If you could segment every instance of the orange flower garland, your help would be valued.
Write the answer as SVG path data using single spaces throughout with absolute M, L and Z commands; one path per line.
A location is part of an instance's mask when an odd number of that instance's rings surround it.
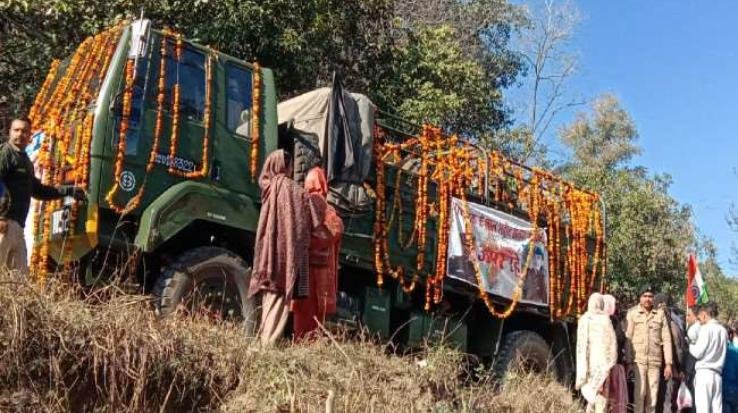
M 460 147 L 456 136 L 444 137 L 439 129 L 425 125 L 418 137 L 410 139 L 401 144 L 382 142 L 380 133 L 375 134 L 375 158 L 377 165 L 377 176 L 375 222 L 375 263 L 378 285 L 383 286 L 383 276 L 388 273 L 407 287 L 402 268 L 393 269 L 389 261 L 388 246 L 389 227 L 397 224 L 397 236 L 401 248 L 408 248 L 414 241 L 417 249 L 416 270 L 411 283 L 413 288 L 425 270 L 427 223 L 429 213 L 435 217 L 437 237 L 434 272 L 426 276 L 425 309 L 441 301 L 446 268 L 451 196 L 462 200 L 465 225 L 471 226 L 467 203 L 466 191 L 472 189 L 481 198 L 485 198 L 488 190 L 493 193 L 493 199 L 508 208 L 527 211 L 533 226 L 533 233 L 538 235 L 538 217 L 546 217 L 547 244 L 549 275 L 549 306 L 552 319 L 565 316 L 581 309 L 597 278 L 604 279 L 604 245 L 601 217 L 596 204 L 597 196 L 580 190 L 548 172 L 538 169 L 530 170 L 503 157 L 497 152 L 482 156 L 467 145 Z M 385 177 L 385 164 L 400 159 L 400 152 L 414 147 L 421 164 L 416 179 L 415 217 L 412 232 L 406 244 L 402 232 L 401 170 L 396 174 L 392 210 L 389 221 L 386 220 Z M 522 288 L 535 249 L 530 247 L 510 303 L 504 310 L 497 310 L 489 295 L 484 289 L 478 264 L 475 269 L 480 297 L 493 315 L 502 318 L 509 316 L 515 309 L 522 295 Z M 437 184 L 437 198 L 431 203 L 428 199 L 429 178 Z M 587 239 L 592 234 L 596 237 L 595 250 L 590 257 L 586 247 Z M 469 251 L 473 246 L 472 238 L 465 238 L 465 248 Z
M 260 137 L 260 126 L 261 104 L 262 99 L 261 94 L 261 68 L 259 64 L 255 62 L 253 65 L 253 80 L 251 124 L 250 169 L 250 174 L 253 182 L 255 182 L 258 174 Z
M 51 64 L 49 72 L 40 89 L 29 112 L 29 118 L 34 128 L 38 123 L 39 117 L 41 109 L 49 97 L 50 88 L 52 83 L 56 77 L 60 63 L 60 60 L 54 59 Z
M 399 148 L 394 148 L 382 147 L 379 143 L 379 135 L 376 135 L 374 147 L 377 164 L 377 179 L 376 200 L 375 213 L 374 236 L 375 241 L 374 248 L 374 255 L 378 286 L 383 286 L 385 272 L 399 282 L 404 292 L 409 293 L 415 289 L 419 277 L 416 273 L 409 282 L 405 280 L 403 267 L 393 268 L 389 262 L 388 229 L 385 222 L 386 200 L 385 168 L 386 166 L 384 159 Z
M 166 73 L 167 51 L 167 37 L 165 33 L 162 37 L 160 48 L 160 58 L 159 75 L 157 83 L 158 87 L 157 102 L 157 110 L 152 147 L 150 151 L 145 170 L 147 174 L 151 173 L 155 167 L 155 163 L 159 150 L 163 127 L 164 108 L 166 87 Z M 145 192 L 146 184 L 146 180 L 144 180 L 136 194 L 128 201 L 125 212 L 130 211 L 138 207 Z
M 168 170 L 170 174 L 176 174 L 175 162 L 179 133 L 180 112 L 181 86 L 179 82 L 179 77 L 177 77 L 176 82 L 173 87 L 172 96 L 172 108 L 171 110 L 172 118 L 170 140 L 170 147 L 168 161 Z M 175 39 L 176 44 L 174 56 L 178 66 L 181 61 L 181 59 L 183 44 L 182 35 L 176 34 Z
M 102 78 L 105 74 L 123 27 L 122 23 L 94 37 L 87 38 L 73 54 L 64 73 L 51 90 L 51 82 L 57 77 L 59 62 L 53 64 L 44 86 L 40 90 L 32 111 L 34 128 L 43 129 L 46 135 L 39 153 L 39 163 L 44 172 L 42 181 L 48 185 L 57 185 L 61 183 L 63 175 L 68 171 L 72 173 L 76 184 L 85 189 L 87 185 L 89 168 L 89 147 L 92 135 L 93 116 L 88 107 L 97 96 Z M 61 201 L 51 201 L 35 205 L 34 236 L 39 242 L 35 242 L 31 254 L 31 270 L 39 281 L 45 281 L 48 267 L 51 217 L 52 212 L 61 207 Z M 75 201 L 70 210 L 70 217 L 68 224 L 70 231 L 74 230 L 79 207 Z M 71 243 L 65 240 L 63 244 L 63 252 L 62 261 L 68 260 L 71 253 Z M 70 148 L 72 136 L 75 137 L 74 148 Z M 71 162 L 70 170 L 65 166 Z
M 200 169 L 189 172 L 180 171 L 174 168 L 174 162 L 170 163 L 169 172 L 177 176 L 183 177 L 188 179 L 201 178 L 207 175 L 209 167 L 209 139 L 211 120 L 212 90 L 211 92 L 212 82 L 212 54 L 210 51 L 206 61 L 205 74 L 205 79 L 206 83 L 205 88 L 205 105 L 203 115 L 203 122 L 204 126 L 203 137 L 202 156 Z M 178 100 L 179 98 L 179 83 L 175 86 Z M 155 161 L 156 154 L 152 152 L 152 156 Z M 170 159 L 174 157 L 173 151 L 170 155 Z M 153 168 L 153 163 L 150 159 L 150 163 Z M 176 141 L 174 141 L 176 146 Z
M 114 198 L 120 185 L 121 177 L 125 156 L 126 144 L 126 140 L 132 108 L 132 99 L 134 76 L 134 60 L 129 58 L 126 62 L 124 80 L 123 104 L 119 129 L 119 134 L 118 145 L 114 170 L 114 183 L 106 196 L 106 200 L 111 208 L 117 213 L 121 214 L 126 210 L 126 206 L 120 206 L 115 203 Z
M 176 156 L 179 132 L 181 92 L 181 86 L 177 80 L 172 91 L 172 122 L 168 160 L 168 172 L 175 176 L 189 179 L 205 177 L 209 169 L 209 161 L 210 133 L 212 118 L 212 50 L 210 50 L 206 62 L 206 74 L 205 105 L 203 113 L 204 130 L 201 167 L 196 171 L 184 172 L 176 169 L 174 160 Z M 178 63 L 181 59 L 184 42 L 180 34 L 165 30 L 162 37 L 160 48 L 160 59 L 157 102 L 157 111 L 153 141 L 145 169 L 147 174 L 151 173 L 155 167 L 163 130 L 163 119 L 166 85 L 167 41 L 171 36 L 175 36 L 175 58 Z M 146 184 L 145 179 L 136 194 L 124 206 L 110 205 L 118 214 L 126 214 L 139 206 L 145 192 Z M 116 158 L 116 183 L 111 190 L 108 195 L 117 190 L 120 174 L 125 157 L 125 142 L 119 142 Z M 123 119 L 130 115 L 129 109 L 125 105 L 125 96 L 121 119 L 123 125 Z

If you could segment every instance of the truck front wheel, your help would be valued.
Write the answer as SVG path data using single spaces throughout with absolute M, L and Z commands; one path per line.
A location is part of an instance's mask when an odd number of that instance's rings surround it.
M 222 247 L 197 247 L 181 254 L 159 277 L 153 290 L 156 310 L 159 315 L 166 316 L 178 309 L 191 313 L 201 313 L 223 319 L 243 321 L 248 335 L 253 335 L 258 325 L 257 310 L 255 300 L 247 297 L 251 273 L 251 269 L 242 258 Z
M 494 371 L 497 377 L 504 378 L 509 371 L 516 371 L 520 370 L 541 373 L 546 373 L 553 368 L 553 365 L 550 348 L 544 339 L 538 334 L 534 332 L 525 330 L 509 332 L 504 337 L 497 356 L 494 363 Z

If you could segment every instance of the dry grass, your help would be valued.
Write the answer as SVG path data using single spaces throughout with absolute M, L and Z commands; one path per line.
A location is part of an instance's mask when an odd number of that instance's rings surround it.
M 146 298 L 120 294 L 111 289 L 104 291 L 106 297 L 81 300 L 73 291 L 58 285 L 50 285 L 43 291 L 6 274 L 0 274 L 0 411 L 216 411 L 239 412 L 284 411 L 325 411 L 329 397 L 336 412 L 373 411 L 431 411 L 568 412 L 581 411 L 568 390 L 551 380 L 534 376 L 515 374 L 497 390 L 485 379 L 469 380 L 463 354 L 442 348 L 433 348 L 411 356 L 394 356 L 369 340 L 317 338 L 311 345 L 285 345 L 275 348 L 261 348 L 245 338 L 235 325 L 219 325 L 200 319 L 173 317 L 161 321 L 150 311 Z

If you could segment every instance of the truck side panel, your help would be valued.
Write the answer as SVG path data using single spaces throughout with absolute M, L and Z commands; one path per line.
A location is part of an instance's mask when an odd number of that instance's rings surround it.
M 170 188 L 162 194 L 146 208 L 141 217 L 139 228 L 135 241 L 136 246 L 144 252 L 149 253 L 155 251 L 159 246 L 197 220 L 211 222 L 249 232 L 255 232 L 259 216 L 259 212 L 251 197 L 234 193 L 227 190 L 192 181 L 184 181 Z

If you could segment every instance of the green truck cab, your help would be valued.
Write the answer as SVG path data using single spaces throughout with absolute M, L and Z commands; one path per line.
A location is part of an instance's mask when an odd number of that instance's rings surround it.
M 46 160 L 44 181 L 53 184 L 83 184 L 90 195 L 86 203 L 46 202 L 37 213 L 34 265 L 36 273 L 63 267 L 75 270 L 80 282 L 87 285 L 118 278 L 155 298 L 156 310 L 165 315 L 180 307 L 219 313 L 219 317 L 243 319 L 250 335 L 258 323 L 258 301 L 246 298 L 260 203 L 257 174 L 268 153 L 283 147 L 300 156 L 314 142 L 301 140 L 300 134 L 285 124 L 278 125 L 276 84 L 272 71 L 187 40 L 176 34 L 151 28 L 149 21 L 142 20 L 119 25 L 83 44 L 76 54 L 53 68 L 32 109 L 33 127 L 46 135 L 41 157 Z M 443 303 L 425 310 L 421 276 L 417 288 L 407 294 L 402 284 L 387 276 L 378 287 L 375 264 L 375 211 L 344 216 L 345 231 L 340 258 L 338 314 L 334 321 L 351 326 L 364 326 L 382 338 L 409 348 L 428 342 L 443 342 L 495 362 L 503 370 L 521 356 L 539 370 L 553 368 L 564 382 L 573 380 L 574 323 L 572 317 L 553 317 L 547 307 L 520 304 L 508 318 L 491 316 L 477 289 L 450 279 L 443 285 Z M 417 171 L 389 164 L 384 177 L 388 206 L 397 194 L 404 198 L 406 233 L 411 230 Z M 378 112 L 373 125 L 383 136 L 400 141 L 412 135 L 413 126 Z M 389 254 L 395 265 L 413 268 L 417 249 L 404 250 L 394 229 L 390 231 Z M 432 215 L 428 223 L 428 274 L 434 261 L 438 222 Z M 473 198 L 489 206 L 504 208 L 513 215 L 525 214 L 501 200 Z M 365 179 L 366 186 L 377 190 L 377 172 L 373 167 Z M 501 309 L 510 304 L 508 299 L 491 297 Z M 65 99 L 68 94 L 78 94 L 79 100 Z M 430 197 L 438 191 L 431 183 Z

